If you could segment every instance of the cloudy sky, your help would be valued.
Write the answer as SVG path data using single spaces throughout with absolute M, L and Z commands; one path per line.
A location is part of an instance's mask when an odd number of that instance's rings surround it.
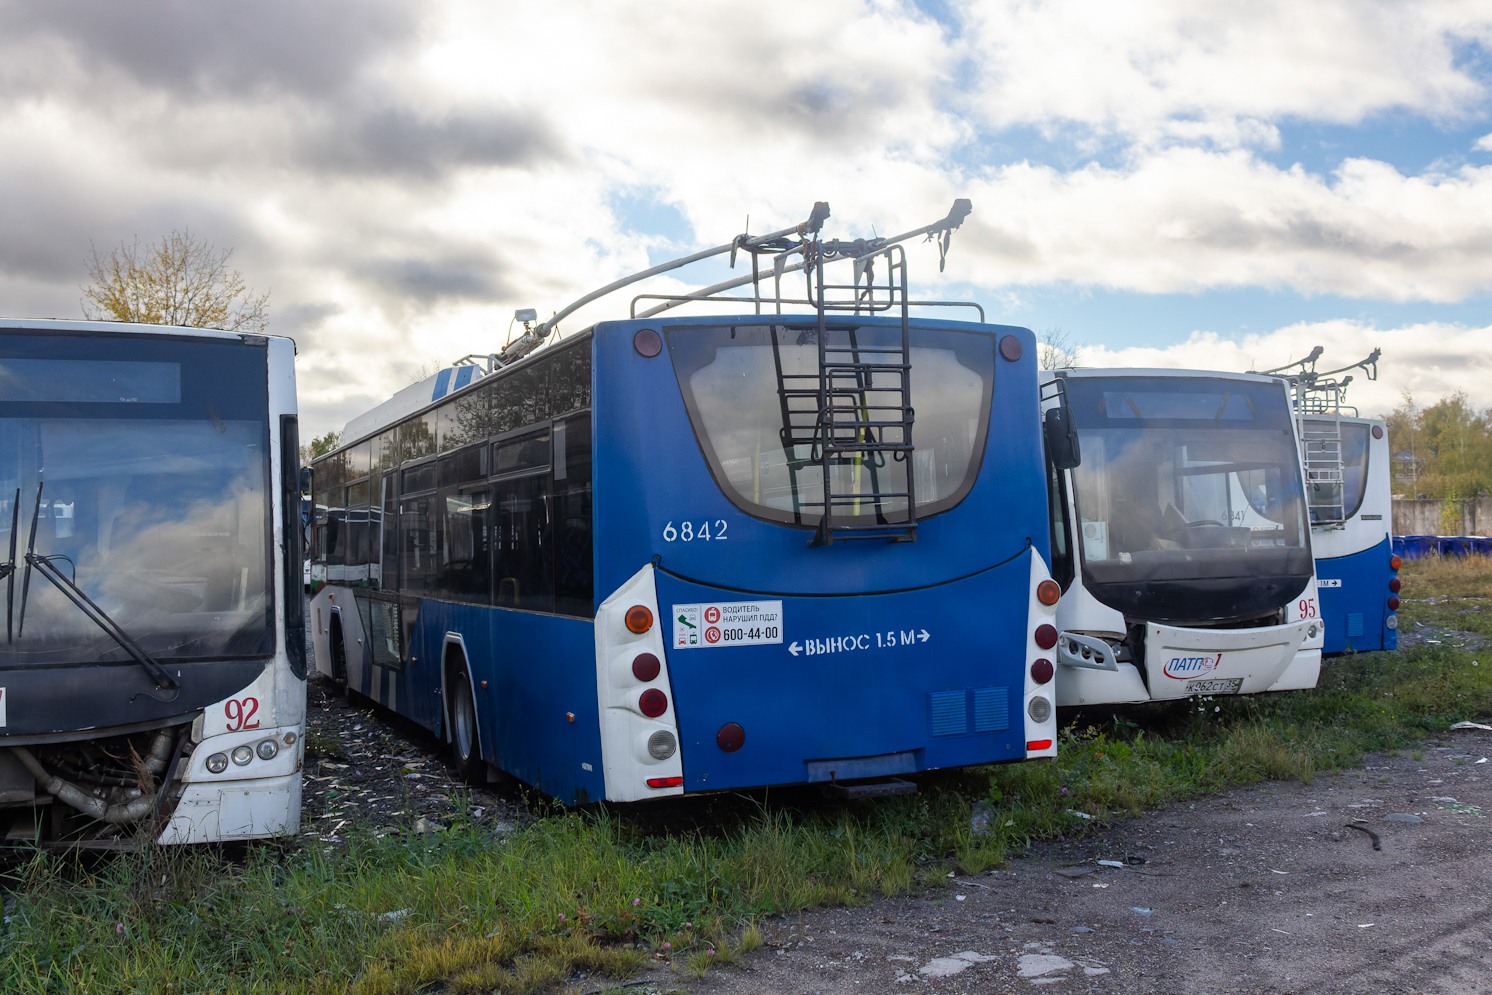
M 1020 324 L 1080 347 L 1082 363 L 1244 369 L 1280 366 L 1324 345 L 1323 370 L 1383 350 L 1377 382 L 1358 376 L 1348 397 L 1367 413 L 1387 413 L 1409 392 L 1421 406 L 1460 389 L 1480 408 L 1492 406 L 1492 13 L 1487 0 L 1268 0 L 1204 5 L 1188 0 L 755 0 L 751 4 L 710 0 L 258 0 L 254 4 L 180 0 L 0 1 L 0 315 L 79 317 L 90 252 L 183 229 L 223 250 L 254 291 L 270 291 L 270 329 L 298 340 L 303 433 L 319 435 L 449 360 L 501 347 L 517 307 L 548 315 L 595 287 L 670 257 L 798 222 L 818 199 L 830 202 L 829 238 L 905 232 L 943 216 L 956 196 L 974 202 L 940 275 L 932 247 L 913 247 L 910 269 L 923 294 L 978 300 L 991 320 Z M 564 323 L 567 332 L 626 307 L 624 299 Z M 679 277 L 696 286 L 722 276 Z

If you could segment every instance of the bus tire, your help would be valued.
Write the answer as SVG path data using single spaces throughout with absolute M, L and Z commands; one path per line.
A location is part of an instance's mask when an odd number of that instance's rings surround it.
M 449 692 L 450 727 L 449 734 L 453 764 L 458 775 L 469 784 L 479 786 L 485 783 L 485 764 L 482 759 L 472 686 L 463 666 L 457 666 L 452 670 L 448 684 Z

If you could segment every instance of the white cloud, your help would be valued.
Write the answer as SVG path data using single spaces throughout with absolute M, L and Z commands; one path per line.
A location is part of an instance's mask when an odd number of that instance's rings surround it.
M 1155 293 L 1193 292 L 1204 288 L 1253 286 L 1392 301 L 1456 301 L 1492 290 L 1492 274 L 1485 262 L 1492 245 L 1492 168 L 1465 167 L 1450 174 L 1407 176 L 1380 162 L 1348 159 L 1331 177 L 1271 166 L 1243 153 L 1172 149 L 1146 155 L 1122 170 L 1093 165 L 1068 173 L 1024 163 L 993 170 L 972 188 L 976 210 L 964 248 L 982 257 L 974 265 L 990 283 L 1021 284 L 1062 281 Z
M 1404 4 L 1389 0 L 1267 0 L 1246 4 L 1197 4 L 1188 0 L 1058 0 L 1017 4 L 1003 0 L 968 0 L 959 6 L 966 23 L 963 47 L 978 68 L 977 91 L 969 100 L 990 127 L 1030 126 L 1052 134 L 1074 125 L 1142 147 L 1161 142 L 1207 140 L 1223 147 L 1273 142 L 1272 121 L 1289 118 L 1352 124 L 1386 111 L 1405 110 L 1437 119 L 1480 113 L 1487 87 L 1458 62 L 1455 40 L 1469 36 L 1487 38 L 1489 14 L 1460 0 Z
M 1366 416 L 1383 417 L 1411 395 L 1421 406 L 1457 392 L 1464 392 L 1475 408 L 1492 407 L 1492 348 L 1492 327 L 1422 324 L 1380 329 L 1351 320 L 1299 323 L 1261 334 L 1232 339 L 1210 331 L 1196 331 L 1184 342 L 1171 347 L 1110 349 L 1100 346 L 1081 346 L 1080 361 L 1084 367 L 1126 367 L 1244 371 L 1277 369 L 1305 357 L 1316 344 L 1325 350 L 1315 368 L 1322 372 L 1340 369 L 1363 360 L 1375 349 L 1382 350 L 1377 380 L 1370 380 L 1364 370 L 1351 370 L 1342 375 L 1353 377 L 1346 390 L 1346 400 Z

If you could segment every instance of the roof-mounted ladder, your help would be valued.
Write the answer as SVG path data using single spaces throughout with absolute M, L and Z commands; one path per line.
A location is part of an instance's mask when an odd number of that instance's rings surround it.
M 648 317 L 691 302 L 743 302 L 760 314 L 764 306 L 807 305 L 816 310 L 816 370 L 802 372 L 784 367 L 779 328 L 772 333 L 782 424 L 780 436 L 787 464 L 796 482 L 800 473 L 819 473 L 818 501 L 794 485 L 795 511 L 800 521 L 819 519 L 811 545 L 829 545 L 843 539 L 915 540 L 916 512 L 909 328 L 910 307 L 904 242 L 921 237 L 938 242 L 941 270 L 951 236 L 972 210 L 968 199 L 957 199 L 947 216 L 929 225 L 886 238 L 823 241 L 819 232 L 829 213 L 828 203 L 817 202 L 805 222 L 760 236 L 740 235 L 731 242 L 646 269 L 584 296 L 540 324 L 530 312 L 524 314 L 524 334 L 504 348 L 495 360 L 500 366 L 536 349 L 564 318 L 585 305 L 634 283 L 728 251 L 732 265 L 742 252 L 751 258 L 752 273 L 687 294 L 640 295 L 633 300 L 633 317 Z M 832 328 L 827 316 L 834 313 L 871 314 L 890 311 L 900 313 L 899 334 L 886 335 L 884 329 Z M 807 289 L 803 299 L 790 298 L 781 292 L 785 275 L 803 270 Z M 850 262 L 851 282 L 830 282 L 825 264 Z M 729 297 L 727 291 L 750 284 L 751 297 Z M 771 293 L 764 295 L 762 284 L 771 276 Z M 638 307 L 645 300 L 661 301 L 645 309 Z M 918 304 L 948 305 L 956 302 L 926 301 Z
M 942 221 L 892 238 L 848 241 L 811 239 L 798 248 L 807 282 L 807 299 L 817 313 L 815 370 L 796 373 L 785 366 L 777 333 L 772 337 L 782 423 L 780 436 L 789 471 L 794 476 L 795 513 L 801 518 L 817 513 L 818 522 L 811 545 L 827 546 L 838 540 L 867 539 L 914 542 L 917 528 L 910 348 L 910 308 L 904 240 L 925 235 L 942 238 L 940 249 L 945 253 L 949 236 L 971 210 L 968 201 L 960 200 Z M 894 332 L 848 327 L 828 321 L 831 313 L 870 314 L 892 311 L 901 319 Z M 802 500 L 796 481 L 805 471 L 819 474 L 818 500 Z M 840 260 L 850 261 L 850 283 L 830 280 L 825 265 Z M 774 260 L 774 273 L 780 282 L 785 260 L 780 253 Z
M 1318 528 L 1341 528 L 1346 520 L 1341 417 L 1356 417 L 1358 411 L 1345 403 L 1346 389 L 1354 377 L 1338 375 L 1361 368 L 1371 381 L 1376 379 L 1381 350 L 1376 349 L 1363 361 L 1331 371 L 1318 371 L 1314 368 L 1324 349 L 1318 345 L 1304 358 L 1281 368 L 1259 372 L 1284 379 L 1290 389 L 1298 437 L 1300 441 L 1307 504 L 1311 525 Z
M 911 381 L 909 316 L 905 251 L 901 245 L 886 245 L 866 252 L 862 244 L 818 243 L 808 270 L 810 291 L 818 313 L 815 439 L 810 452 L 821 468 L 823 507 L 813 544 L 826 545 L 838 539 L 915 540 L 917 524 Z M 830 312 L 866 313 L 894 310 L 900 319 L 896 332 L 885 338 L 851 327 L 831 328 L 827 319 Z M 841 254 L 853 257 L 853 283 L 831 283 L 824 272 L 825 261 Z M 785 411 L 791 387 L 781 383 Z

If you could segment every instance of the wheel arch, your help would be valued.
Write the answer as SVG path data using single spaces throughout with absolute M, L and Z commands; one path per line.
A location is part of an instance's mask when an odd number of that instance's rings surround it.
M 473 703 L 473 716 L 476 727 L 478 748 L 487 741 L 483 728 L 481 710 L 478 706 L 476 692 L 480 686 L 471 669 L 470 657 L 463 636 L 456 632 L 447 632 L 442 642 L 441 685 L 441 739 L 448 744 L 453 742 L 450 689 L 458 673 L 464 675 L 471 690 Z
M 329 616 L 327 626 L 327 647 L 329 659 L 330 677 L 336 681 L 340 681 L 345 687 L 350 687 L 350 667 L 346 641 L 347 628 L 343 623 L 341 605 L 332 605 L 329 609 Z

